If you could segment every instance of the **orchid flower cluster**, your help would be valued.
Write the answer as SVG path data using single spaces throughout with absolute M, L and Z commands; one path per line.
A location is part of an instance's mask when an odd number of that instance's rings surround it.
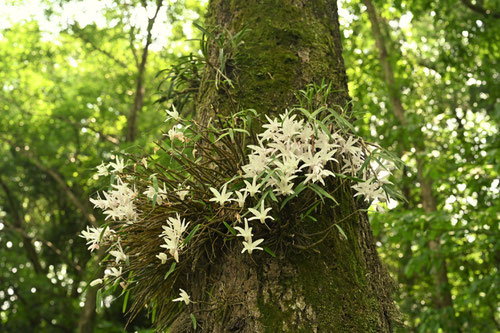
M 248 222 L 257 221 L 263 224 L 275 220 L 271 213 L 271 202 L 278 201 L 277 197 L 284 198 L 298 194 L 303 188 L 310 187 L 321 195 L 316 183 L 325 187 L 328 177 L 348 177 L 353 180 L 359 180 L 351 186 L 356 192 L 354 196 L 362 195 L 367 203 L 374 203 L 377 210 L 384 210 L 382 205 L 388 198 L 383 186 L 391 183 L 386 179 L 390 174 L 391 163 L 377 159 L 373 161 L 366 167 L 366 158 L 372 152 L 362 139 L 339 129 L 333 132 L 328 132 L 318 125 L 318 119 L 298 119 L 298 113 L 287 111 L 276 118 L 272 119 L 266 115 L 267 123 L 261 126 L 266 130 L 259 134 L 257 144 L 247 146 L 251 151 L 247 157 L 249 162 L 242 166 L 242 176 L 232 180 L 233 184 L 243 179 L 244 187 L 233 192 L 227 190 L 228 182 L 219 189 L 209 188 L 214 196 L 210 200 L 221 206 L 231 202 L 236 202 L 242 216 L 247 216 L 244 228 L 236 227 L 239 232 L 238 236 L 243 237 L 243 252 L 247 251 L 250 255 L 254 250 L 264 250 L 259 246 L 265 239 L 252 240 L 252 228 L 248 226 Z M 257 198 L 257 206 L 244 209 L 248 198 Z M 341 173 L 333 172 L 334 164 L 339 165 L 339 160 L 343 161 L 343 167 L 338 169 Z
M 179 214 L 176 214 L 176 217 L 169 217 L 167 220 L 167 225 L 161 227 L 165 230 L 158 236 L 164 239 L 165 244 L 162 244 L 161 247 L 167 249 L 176 262 L 179 262 L 179 250 L 181 250 L 183 246 L 183 234 L 189 224 L 185 222 L 185 218 L 181 221 Z M 156 256 L 161 260 L 162 264 L 166 263 L 167 257 L 163 252 Z
M 137 195 L 137 191 L 133 188 L 129 188 L 129 184 L 123 182 L 121 178 L 117 176 L 117 184 L 112 184 L 112 190 L 107 192 L 103 190 L 102 195 L 105 199 L 102 199 L 99 193 L 96 199 L 90 199 L 95 208 L 101 209 L 106 216 L 106 220 L 110 218 L 114 220 L 127 221 L 128 223 L 132 223 L 136 221 L 138 217 L 138 213 L 134 201 Z
M 112 175 L 112 183 L 109 191 L 103 191 L 90 200 L 96 208 L 101 209 L 109 222 L 107 227 L 89 228 L 80 235 L 87 240 L 88 249 L 92 251 L 105 244 L 114 261 L 108 260 L 104 278 L 92 281 L 91 285 L 120 283 L 125 288 L 132 284 L 123 277 L 125 272 L 132 276 L 139 261 L 162 270 L 170 264 L 165 279 L 176 271 L 176 265 L 192 259 L 190 250 L 204 239 L 223 235 L 230 239 L 241 239 L 241 252 L 251 255 L 256 251 L 265 251 L 274 255 L 266 244 L 265 231 L 280 223 L 278 213 L 291 200 L 307 190 L 322 200 L 329 199 L 336 205 L 335 193 L 327 191 L 334 180 L 351 185 L 355 197 L 359 196 L 380 210 L 391 194 L 386 189 L 390 183 L 387 179 L 394 165 L 380 154 L 380 148 L 368 144 L 332 119 L 339 118 L 324 116 L 330 109 L 312 114 L 300 108 L 286 111 L 277 117 L 267 117 L 260 134 L 251 136 L 251 127 L 247 122 L 252 112 L 242 114 L 241 120 L 226 123 L 229 127 L 203 127 L 195 122 L 182 119 L 174 108 L 166 114 L 172 127 L 163 137 L 170 144 L 161 148 L 172 164 L 169 169 L 154 167 L 159 158 L 142 159 L 142 173 L 136 172 L 137 160 L 132 171 L 122 159 L 116 158 L 115 162 L 98 166 L 96 177 Z M 146 230 L 155 230 L 150 243 L 153 248 L 148 251 L 131 248 L 132 239 Z M 169 298 L 174 302 L 183 302 L 187 305 L 192 302 L 186 290 L 180 289 L 179 298 Z M 240 155 L 227 162 L 227 151 Z M 162 219 L 157 223 L 149 222 L 155 215 Z M 217 170 L 217 163 L 223 167 L 228 170 Z M 253 109 L 254 119 L 260 118 Z M 241 150 L 233 148 L 239 143 Z M 193 128 L 200 129 L 198 134 Z

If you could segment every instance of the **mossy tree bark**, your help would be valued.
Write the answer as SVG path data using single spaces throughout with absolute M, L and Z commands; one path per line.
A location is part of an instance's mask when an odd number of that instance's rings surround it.
M 180 332 L 193 330 L 189 313 L 196 315 L 199 331 L 208 332 L 391 332 L 396 312 L 390 296 L 392 284 L 378 257 L 366 214 L 356 210 L 361 206 L 353 198 L 352 191 L 348 188 L 335 194 L 340 206 L 322 209 L 317 216 L 318 221 L 305 227 L 308 234 L 316 233 L 341 220 L 341 226 L 346 235 L 346 239 L 335 230 L 322 242 L 310 250 L 304 251 L 288 248 L 278 248 L 276 259 L 264 252 L 240 255 L 241 247 L 231 248 L 205 267 L 185 276 L 182 283 L 191 293 L 192 299 L 204 301 L 194 304 L 174 322 L 171 331 Z M 214 0 L 209 3 L 207 25 L 221 27 L 235 33 L 246 27 L 250 30 L 245 37 L 237 58 L 227 64 L 226 71 L 235 88 L 217 89 L 214 83 L 216 71 L 208 65 L 197 100 L 199 114 L 212 116 L 216 113 L 226 113 L 244 108 L 252 108 L 263 114 L 278 114 L 297 103 L 293 93 L 313 82 L 319 83 L 324 79 L 334 85 L 335 93 L 330 96 L 330 105 L 344 106 L 349 101 L 336 5 L 336 0 L 305 1 L 301 0 L 271 0 L 249 1 Z M 210 50 L 210 60 L 215 67 L 220 51 L 213 44 Z M 284 223 L 288 217 L 280 215 L 277 223 Z M 293 234 L 286 236 L 293 242 Z

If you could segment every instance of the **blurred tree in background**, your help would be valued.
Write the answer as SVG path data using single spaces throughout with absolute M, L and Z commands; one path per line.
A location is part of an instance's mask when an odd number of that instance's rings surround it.
M 86 286 L 99 272 L 95 260 L 91 260 L 83 240 L 77 236 L 86 225 L 100 225 L 104 218 L 91 208 L 87 198 L 106 185 L 93 178 L 96 166 L 115 157 L 114 152 L 133 153 L 146 149 L 161 132 L 165 107 L 188 102 L 189 86 L 177 95 L 167 81 L 159 88 L 167 73 L 158 73 L 173 66 L 179 71 L 185 68 L 178 62 L 189 63 L 188 53 L 198 51 L 186 40 L 197 36 L 191 22 L 200 22 L 205 7 L 198 1 L 34 1 L 7 1 L 3 9 L 12 6 L 21 12 L 36 4 L 44 15 L 24 20 L 15 19 L 16 11 L 0 11 L 0 215 L 0 331 L 68 332 L 78 328 L 82 332 L 121 332 L 125 324 L 120 300 L 107 299 L 94 320 L 96 290 Z M 344 39 L 344 57 L 354 109 L 365 113 L 356 124 L 368 139 L 392 150 L 405 161 L 406 167 L 393 180 L 405 194 L 407 202 L 397 204 L 388 213 L 371 215 L 381 257 L 399 286 L 395 295 L 406 325 L 400 332 L 492 332 L 500 329 L 499 300 L 499 188 L 500 142 L 497 134 L 500 117 L 500 5 L 494 1 L 418 0 L 414 1 L 344 0 L 339 13 Z M 139 317 L 129 326 L 130 331 L 150 327 L 150 318 Z M 84 15 L 68 16 L 69 8 Z M 98 15 L 87 12 L 93 5 Z M 189 78 L 196 79 L 192 67 Z
M 153 138 L 159 135 L 165 112 L 154 104 L 159 81 L 154 78 L 159 71 L 169 66 L 174 59 L 191 51 L 185 39 L 191 37 L 192 20 L 199 20 L 202 7 L 195 1 L 116 1 L 94 2 L 101 5 L 99 15 L 95 16 L 85 10 L 88 1 L 52 3 L 44 6 L 49 22 L 62 22 L 51 24 L 34 20 L 15 21 L 0 31 L 0 151 L 0 207 L 1 211 L 0 258 L 0 331 L 69 332 L 78 327 L 81 332 L 92 332 L 95 309 L 95 289 L 90 288 L 85 292 L 88 281 L 98 274 L 95 260 L 91 260 L 83 239 L 78 237 L 85 225 L 101 225 L 104 218 L 94 212 L 88 201 L 90 195 L 104 186 L 94 179 L 95 166 L 114 157 L 114 152 L 134 152 L 152 144 Z M 107 300 L 97 320 L 96 331 L 121 331 L 125 323 L 120 305 Z M 138 317 L 137 326 L 148 327 L 150 322 Z M 68 12 L 77 12 L 76 18 L 67 18 Z M 53 31 L 42 30 L 40 24 L 48 25 Z M 22 1 L 11 3 L 22 7 Z
M 500 116 L 499 96 L 500 22 L 497 18 L 500 6 L 491 1 L 445 1 L 401 1 L 387 2 L 372 0 L 344 1 L 345 15 L 341 15 L 344 29 L 344 56 L 355 107 L 367 113 L 359 125 L 373 141 L 390 148 L 406 162 L 405 170 L 396 181 L 408 200 L 384 215 L 372 215 L 372 225 L 378 239 L 379 252 L 398 283 L 399 290 L 395 295 L 407 325 L 401 332 L 491 332 L 500 329 L 499 304 L 499 202 L 498 198 L 500 145 L 497 133 Z

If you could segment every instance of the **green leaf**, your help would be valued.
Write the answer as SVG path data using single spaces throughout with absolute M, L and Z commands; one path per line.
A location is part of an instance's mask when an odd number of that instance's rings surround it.
M 316 193 L 320 193 L 323 196 L 331 200 L 336 203 L 337 206 L 338 204 L 338 203 L 333 196 L 332 196 L 321 187 L 316 184 L 313 183 L 308 186 L 315 191 Z
M 363 171 L 369 164 L 371 160 L 373 155 L 376 151 L 376 148 L 372 153 L 367 156 L 364 162 L 358 172 L 357 175 L 361 177 L 359 178 L 362 178 Z
M 360 178 L 347 175 L 334 172 L 333 173 L 336 177 L 343 178 L 344 178 L 358 182 L 364 182 L 364 180 Z
M 275 253 L 268 248 L 269 247 L 263 246 L 264 251 L 271 255 L 272 257 L 276 257 Z
M 103 241 L 102 240 L 102 238 L 105 232 L 108 227 L 108 224 L 107 223 L 103 225 L 103 229 L 100 234 L 99 237 L 99 242 Z
M 355 131 L 354 128 L 350 122 L 340 115 L 334 110 L 330 108 L 326 109 L 333 115 L 336 121 L 339 126 L 340 127 L 345 130 L 346 128 L 351 130 L 354 134 Z
M 273 201 L 278 202 L 278 200 L 272 190 L 269 192 L 269 195 L 270 197 Z
M 228 223 L 224 222 L 223 223 L 226 227 L 232 234 L 236 236 L 237 234 L 236 232 Z
M 194 315 L 191 312 L 190 317 L 191 318 L 193 325 L 193 329 L 196 330 L 197 328 L 197 321 Z
M 152 207 L 154 210 L 157 200 L 157 195 L 159 194 L 155 193 L 152 200 Z
M 307 187 L 304 183 L 300 183 L 299 186 L 298 184 L 294 190 L 294 194 L 291 195 L 286 198 L 281 205 L 280 210 L 282 210 L 287 203 L 292 199 L 302 192 L 303 190 L 307 188 Z
M 197 224 L 192 230 L 189 234 L 185 239 L 183 242 L 184 245 L 188 243 L 192 238 L 195 234 L 196 233 L 200 226 L 200 224 Z
M 174 272 L 176 266 L 176 262 L 174 261 L 171 265 L 171 266 L 168 272 L 165 274 L 164 279 L 165 280 L 167 279 L 170 274 Z
M 157 200 L 157 196 L 159 191 L 158 186 L 158 182 L 157 178 L 155 174 L 151 175 L 150 178 L 152 178 L 153 186 L 155 193 L 152 200 L 152 207 L 154 210 Z
M 335 224 L 336 227 L 340 233 L 344 238 L 346 240 L 347 240 L 347 236 L 341 227 L 337 224 Z
M 322 106 L 320 107 L 311 114 L 311 117 L 316 118 L 317 115 L 323 111 L 327 110 L 326 109 L 326 107 L 324 106 Z
M 317 219 L 311 215 L 306 215 L 305 218 L 308 218 L 314 222 L 317 222 Z
M 250 133 L 246 130 L 238 128 L 234 128 L 233 130 L 234 132 L 238 132 L 243 133 L 247 135 L 250 135 Z
M 383 189 L 389 197 L 400 201 L 403 202 L 407 202 L 407 200 L 405 196 L 392 185 L 390 184 L 383 184 L 382 187 Z
M 155 192 L 158 192 L 159 191 L 158 186 L 158 181 L 156 176 L 154 175 L 152 175 L 152 179 L 153 185 Z
M 130 292 L 130 288 L 125 294 L 125 295 L 122 307 L 122 313 L 125 313 L 127 306 L 129 296 Z
M 152 314 L 152 323 L 154 323 L 156 318 L 157 306 L 157 305 L 156 303 L 153 307 Z
M 329 139 L 332 139 L 331 132 L 325 125 L 322 121 L 317 121 L 316 124 L 318 124 L 324 132 L 328 135 Z
M 102 306 L 102 289 L 98 289 L 96 296 L 96 311 L 99 312 Z
M 304 114 L 307 118 L 308 119 L 312 118 L 311 117 L 311 115 L 306 109 L 302 108 L 295 108 L 295 110 L 297 110 Z
M 319 201 L 312 206 L 312 207 L 307 210 L 305 214 L 307 215 L 311 215 L 309 214 L 318 206 L 320 202 Z
M 115 180 L 116 178 L 115 174 L 112 173 L 110 177 L 110 183 L 109 181 L 108 191 L 112 191 L 113 189 L 113 185 L 115 184 Z

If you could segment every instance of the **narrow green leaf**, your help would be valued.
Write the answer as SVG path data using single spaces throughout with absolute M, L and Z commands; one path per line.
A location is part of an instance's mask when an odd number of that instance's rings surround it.
M 153 197 L 152 202 L 153 209 L 154 209 L 157 201 L 157 196 L 159 191 L 158 186 L 158 181 L 155 174 L 151 175 L 150 178 L 152 178 L 153 186 L 155 193 Z
M 329 139 L 332 139 L 331 132 L 325 125 L 322 121 L 317 121 L 316 124 L 318 124 L 320 126 L 324 133 L 326 133 L 328 135 Z
M 116 177 L 114 173 L 112 173 L 110 179 L 109 188 L 108 186 L 108 191 L 111 191 L 112 190 L 112 186 L 115 182 Z
M 286 198 L 283 202 L 280 208 L 281 211 L 288 202 L 299 194 L 305 189 L 306 189 L 306 185 L 304 183 L 300 183 L 299 186 L 298 184 L 294 190 L 294 194 L 291 195 Z
M 273 201 L 278 202 L 278 200 L 272 190 L 271 192 L 270 190 L 269 195 L 270 197 Z
M 197 328 L 197 321 L 194 315 L 191 312 L 190 317 L 191 318 L 193 325 L 193 329 L 196 330 Z
M 347 236 L 341 227 L 337 224 L 335 224 L 336 227 L 342 236 L 347 240 Z
M 383 184 L 382 187 L 386 193 L 390 198 L 396 199 L 403 202 L 407 202 L 407 200 L 405 196 L 392 185 L 388 184 Z
M 195 234 L 199 228 L 200 226 L 200 224 L 197 224 L 188 235 L 183 242 L 184 245 L 188 243 L 192 238 Z
M 102 289 L 98 289 L 96 296 L 96 311 L 99 312 L 102 306 Z
M 328 108 L 328 110 L 334 117 L 336 121 L 339 126 L 340 127 L 344 129 L 347 127 L 349 129 L 354 133 L 354 128 L 350 122 L 340 115 L 334 110 L 330 108 Z
M 307 215 L 306 218 L 308 218 L 314 222 L 317 222 L 317 219 L 314 217 L 310 215 Z
M 106 224 L 103 225 L 103 230 L 101 232 L 99 236 L 99 242 L 103 241 L 102 240 L 102 238 L 105 232 L 108 227 L 108 225 Z
M 246 130 L 238 128 L 234 128 L 233 131 L 235 132 L 239 132 L 249 135 L 251 134 Z
M 174 261 L 171 265 L 170 269 L 169 270 L 165 275 L 164 280 L 167 279 L 170 274 L 174 272 L 176 266 L 176 262 Z
M 374 150 L 371 154 L 367 156 L 363 164 L 359 170 L 358 173 L 358 177 L 359 175 L 361 179 L 362 177 L 362 173 L 364 169 L 368 166 L 370 162 L 372 157 L 376 150 Z
M 223 223 L 226 227 L 232 234 L 236 236 L 237 234 L 236 232 L 228 223 L 224 222 Z
M 159 194 L 155 193 L 152 200 L 152 207 L 154 210 L 157 200 L 157 195 Z
M 364 182 L 364 180 L 360 178 L 347 175 L 334 172 L 333 172 L 335 176 L 339 177 L 340 178 L 345 178 L 358 182 Z
M 266 252 L 272 256 L 272 257 L 276 257 L 275 253 L 268 248 L 269 247 L 264 246 L 263 248 L 265 252 Z
M 302 108 L 297 108 L 293 110 L 297 110 L 304 114 L 309 120 L 311 117 L 311 115 L 306 109 Z
M 152 178 L 153 184 L 153 185 L 155 192 L 158 192 L 159 191 L 158 186 L 158 181 L 155 175 L 154 174 Z
M 129 288 L 125 294 L 125 295 L 122 308 L 122 313 L 125 313 L 126 311 L 128 301 L 130 290 Z
M 316 191 L 318 194 L 318 192 L 320 193 L 325 197 L 331 200 L 337 204 L 338 206 L 338 203 L 333 196 L 332 196 L 322 188 L 316 184 L 312 183 L 314 184 L 310 184 L 309 187 Z
M 320 202 L 318 201 L 317 203 L 312 206 L 312 207 L 307 210 L 305 214 L 307 215 L 311 215 L 309 214 L 318 206 Z
M 155 304 L 153 308 L 152 315 L 152 323 L 154 323 L 156 318 L 157 304 Z
M 326 108 L 325 106 L 324 106 L 322 106 L 320 107 L 311 114 L 311 117 L 316 118 L 317 115 L 321 112 L 327 109 Z

